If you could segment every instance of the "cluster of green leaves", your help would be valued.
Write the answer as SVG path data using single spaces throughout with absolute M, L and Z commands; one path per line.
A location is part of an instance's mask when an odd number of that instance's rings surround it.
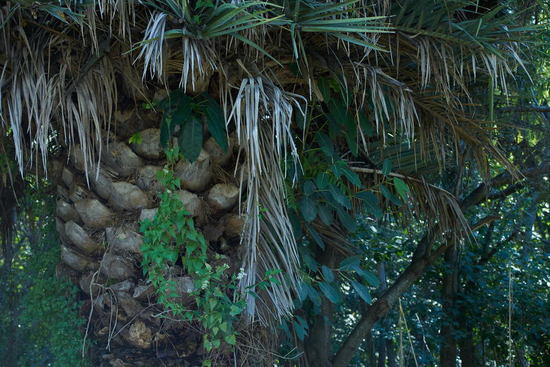
M 359 175 L 351 167 L 345 155 L 350 153 L 355 157 L 359 156 L 358 129 L 361 128 L 373 136 L 375 131 L 363 115 L 353 115 L 345 94 L 335 80 L 324 79 L 319 84 L 325 102 L 317 106 L 318 115 L 314 118 L 307 119 L 301 123 L 302 129 L 315 131 L 312 148 L 303 152 L 301 158 L 302 168 L 298 171 L 299 187 L 289 196 L 290 212 L 296 236 L 304 239 L 300 252 L 304 267 L 303 280 L 298 297 L 298 308 L 308 310 L 315 314 L 321 313 L 321 296 L 336 305 L 341 305 L 345 297 L 352 294 L 369 304 L 373 302 L 369 287 L 379 287 L 379 281 L 376 275 L 366 269 L 362 249 L 357 248 L 357 254 L 343 259 L 337 267 L 331 268 L 322 263 L 317 255 L 334 244 L 327 244 L 312 222 L 319 221 L 323 225 L 343 228 L 349 236 L 358 230 L 358 218 L 352 215 L 353 211 L 362 212 L 362 219 L 372 218 L 373 222 L 381 220 L 388 204 L 401 207 L 408 202 L 410 189 L 402 179 L 392 176 L 392 162 L 388 159 L 383 160 L 380 166 L 375 168 L 380 173 L 378 181 L 367 187 Z M 293 329 L 301 340 L 307 335 L 308 325 L 306 320 L 297 316 L 292 322 Z M 382 203 L 379 196 L 387 201 Z M 285 324 L 284 329 L 289 327 Z
M 51 214 L 55 204 L 50 199 L 51 195 L 44 190 L 43 181 L 33 179 L 34 183 L 26 186 L 27 190 L 24 198 L 20 198 L 19 219 L 14 232 L 14 256 L 11 269 L 2 268 L 0 281 L 2 292 L 0 299 L 0 307 L 3 311 L 0 315 L 0 328 L 4 331 L 0 337 L 0 360 L 15 366 L 87 366 L 89 361 L 82 359 L 82 348 L 85 320 L 79 313 L 80 303 L 77 296 L 79 290 L 67 279 L 56 276 L 56 269 L 60 256 L 59 240 L 55 228 L 54 218 Z
M 161 124 L 161 132 L 160 141 L 162 148 L 167 149 L 172 146 L 172 138 L 179 128 L 177 143 L 179 150 L 187 160 L 193 162 L 198 158 L 203 144 L 203 121 L 205 121 L 209 132 L 222 149 L 227 151 L 228 147 L 228 143 L 225 119 L 223 112 L 216 100 L 207 95 L 203 95 L 192 97 L 185 94 L 181 88 L 170 93 L 167 97 L 150 107 L 156 107 L 163 112 L 163 118 Z
M 369 187 L 365 187 L 359 175 L 352 170 L 347 160 L 341 157 L 351 153 L 354 158 L 359 156 L 358 134 L 360 129 L 370 137 L 374 136 L 374 129 L 367 119 L 365 113 L 354 114 L 353 109 L 349 104 L 350 99 L 335 80 L 326 78 L 320 80 L 319 85 L 325 103 L 319 105 L 319 117 L 304 120 L 302 126 L 303 130 L 315 130 L 313 148 L 305 151 L 301 158 L 303 169 L 299 174 L 301 181 L 301 197 L 296 205 L 303 220 L 310 222 L 318 218 L 326 225 L 332 225 L 336 220 L 349 232 L 355 232 L 356 220 L 349 215 L 354 200 L 358 200 L 365 206 L 367 213 L 377 219 L 381 219 L 384 213 L 380 201 L 375 193 L 378 193 L 394 205 L 401 206 L 408 200 L 409 188 L 401 178 L 389 176 L 392 170 L 392 161 L 386 158 L 378 169 L 382 173 L 381 181 Z M 308 227 L 311 237 L 321 248 L 325 247 L 320 238 L 313 228 Z
M 174 175 L 171 169 L 180 156 L 178 149 L 169 149 L 167 153 L 168 164 L 158 175 L 159 182 L 167 189 L 161 193 L 158 211 L 153 220 L 145 219 L 141 222 L 140 229 L 144 236 L 142 248 L 143 258 L 143 269 L 157 291 L 159 303 L 182 320 L 199 322 L 204 329 L 203 344 L 207 352 L 220 347 L 223 341 L 231 345 L 236 344 L 236 334 L 233 324 L 237 317 L 244 310 L 244 300 L 234 302 L 228 294 L 236 288 L 236 275 L 229 277 L 226 273 L 229 266 L 225 264 L 213 266 L 209 263 L 207 252 L 208 244 L 201 232 L 195 228 L 193 219 L 186 210 L 176 193 L 180 188 L 180 181 Z M 178 299 L 177 283 L 166 274 L 170 265 L 175 264 L 180 256 L 187 275 L 193 280 L 194 286 L 189 293 L 197 307 L 193 309 L 185 309 Z M 207 359 L 204 365 L 209 365 Z

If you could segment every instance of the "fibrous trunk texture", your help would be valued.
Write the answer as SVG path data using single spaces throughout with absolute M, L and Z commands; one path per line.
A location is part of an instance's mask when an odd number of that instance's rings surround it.
M 160 130 L 155 127 L 144 128 L 141 122 L 141 143 L 128 144 L 128 135 L 137 132 L 126 129 L 118 135 L 104 132 L 100 167 L 85 167 L 77 146 L 70 147 L 69 161 L 57 162 L 58 180 L 57 227 L 62 243 L 60 273 L 69 276 L 82 289 L 82 298 L 86 300 L 82 311 L 89 319 L 87 334 L 98 341 L 94 350 L 95 364 L 103 366 L 153 366 L 161 363 L 165 366 L 187 366 L 200 365 L 205 356 L 203 349 L 200 328 L 196 325 L 162 317 L 163 308 L 156 302 L 155 289 L 148 283 L 141 267 L 141 252 L 142 236 L 139 232 L 139 219 L 154 217 L 158 203 L 158 194 L 162 188 L 156 179 L 156 173 L 163 167 L 165 160 L 159 141 Z M 181 181 L 182 190 L 176 193 L 209 243 L 209 251 L 222 257 L 212 262 L 225 262 L 234 270 L 240 267 L 239 244 L 243 221 L 238 212 L 239 189 L 237 180 L 233 177 L 237 154 L 232 143 L 229 151 L 224 152 L 211 137 L 205 140 L 204 147 L 198 159 L 192 163 L 182 160 L 175 167 L 175 174 Z M 166 276 L 175 279 L 182 303 L 193 307 L 192 300 L 187 294 L 194 284 L 177 263 L 166 269 Z

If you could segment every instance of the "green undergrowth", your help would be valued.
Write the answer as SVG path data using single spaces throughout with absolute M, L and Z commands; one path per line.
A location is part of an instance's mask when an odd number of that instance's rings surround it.
M 180 183 L 173 173 L 173 166 L 180 156 L 178 148 L 167 150 L 168 164 L 159 172 L 158 179 L 165 189 L 160 195 L 159 209 L 154 218 L 141 221 L 140 230 L 144 236 L 142 248 L 143 258 L 143 269 L 157 291 L 158 302 L 170 313 L 170 317 L 200 324 L 203 330 L 203 346 L 207 352 L 214 353 L 225 345 L 234 346 L 237 341 L 236 323 L 245 308 L 245 299 L 234 299 L 239 279 L 244 275 L 242 271 L 238 274 L 230 274 L 229 267 L 217 253 L 209 258 L 207 253 L 208 243 L 200 231 L 196 228 L 193 220 L 176 194 L 180 187 Z M 169 276 L 169 267 L 175 264 L 180 258 L 185 272 L 193 281 L 193 290 L 186 295 L 193 299 L 194 306 L 187 308 L 182 304 L 176 281 Z M 255 286 L 261 289 L 266 287 L 274 281 L 273 276 L 277 273 L 272 271 L 267 274 L 265 279 Z M 209 366 L 211 361 L 207 359 L 202 363 Z
M 82 347 L 85 319 L 79 315 L 80 304 L 77 298 L 78 289 L 68 279 L 56 277 L 56 267 L 60 258 L 60 248 L 53 216 L 53 203 L 46 199 L 47 195 L 39 189 L 33 188 L 31 197 L 24 198 L 13 240 L 16 251 L 11 267 L 4 272 L 0 280 L 2 289 L 0 321 L 0 364 L 14 366 L 45 366 L 64 367 L 89 366 L 88 362 L 82 358 Z

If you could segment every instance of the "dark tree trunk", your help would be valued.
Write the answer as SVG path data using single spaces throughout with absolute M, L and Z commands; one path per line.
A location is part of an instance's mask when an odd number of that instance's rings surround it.
M 331 333 L 334 308 L 333 304 L 326 298 L 322 296 L 321 305 L 321 313 L 315 317 L 304 344 L 308 365 L 314 367 L 331 367 L 330 361 L 332 357 Z M 317 256 L 319 263 L 323 264 L 330 268 L 334 267 L 337 260 L 334 251 L 328 250 L 321 253 Z
M 462 367 L 477 367 L 478 365 L 476 358 L 475 351 L 475 344 L 473 338 L 473 332 L 470 326 L 466 331 L 466 335 L 460 342 L 460 358 Z
M 454 327 L 455 321 L 455 301 L 458 288 L 457 275 L 457 253 L 456 246 L 451 246 L 446 252 L 444 257 L 445 259 L 446 271 L 443 280 L 443 313 L 444 317 L 442 323 L 440 334 L 441 338 L 440 355 L 440 367 L 455 367 L 457 356 L 457 342 L 455 338 L 455 331 Z
M 330 339 L 332 322 L 333 306 L 331 302 L 323 297 L 321 305 L 321 314 L 315 317 L 313 325 L 304 344 L 304 346 L 309 366 L 330 367 L 330 363 L 331 353 L 332 353 Z
M 382 331 L 379 339 L 377 345 L 378 356 L 377 363 L 377 367 L 385 367 L 386 358 L 387 350 L 387 343 L 386 334 L 389 328 L 389 321 L 388 317 L 384 317 L 381 322 L 382 327 Z M 377 269 L 380 285 L 379 289 L 382 294 L 387 288 L 387 278 L 386 274 L 385 263 L 382 261 L 377 264 Z

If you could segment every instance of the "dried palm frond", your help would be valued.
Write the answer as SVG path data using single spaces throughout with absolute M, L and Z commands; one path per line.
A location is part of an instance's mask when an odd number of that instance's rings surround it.
M 163 60 L 165 36 L 166 20 L 168 15 L 165 13 L 157 12 L 152 15 L 146 28 L 144 38 L 141 42 L 142 48 L 137 58 L 144 58 L 143 79 L 145 79 L 148 71 L 151 78 L 157 78 L 160 80 L 164 77 L 163 68 Z
M 100 16 L 108 19 L 110 32 L 112 31 L 113 23 L 118 22 L 118 35 L 125 39 L 131 40 L 131 28 L 135 23 L 135 0 L 97 0 L 97 6 Z
M 455 196 L 446 190 L 429 183 L 422 179 L 397 173 L 388 173 L 389 177 L 401 179 L 405 182 L 410 190 L 409 196 L 412 200 L 409 204 L 409 208 L 417 216 L 435 219 L 435 223 L 431 223 L 431 228 L 436 222 L 444 235 L 451 236 L 454 240 L 459 241 L 470 234 L 471 232 L 468 222 L 465 217 Z M 384 177 L 383 171 L 379 170 L 361 167 L 350 167 L 355 172 L 365 175 L 374 175 L 380 177 Z
M 290 129 L 293 111 L 296 107 L 303 114 L 298 100 L 300 96 L 284 92 L 269 81 L 261 77 L 243 79 L 229 119 L 235 123 L 238 144 L 242 147 L 245 155 L 245 175 L 241 175 L 241 188 L 246 187 L 246 199 L 241 211 L 246 217 L 242 235 L 242 241 L 245 247 L 243 266 L 247 275 L 241 280 L 240 287 L 247 300 L 247 309 L 250 319 L 257 317 L 261 322 L 266 322 L 270 314 L 278 318 L 289 315 L 293 307 L 293 292 L 297 290 L 299 260 L 296 242 L 287 213 L 284 191 L 284 177 L 282 165 L 290 158 L 298 166 L 298 155 Z M 281 270 L 277 277 L 278 282 L 266 290 L 267 295 L 258 311 L 256 305 L 256 298 L 248 291 L 253 290 L 261 275 L 268 270 Z
M 17 39 L 11 39 L 13 33 L 5 31 L 0 44 L 5 51 L 7 56 L 1 81 L 3 98 L 8 114 L 16 151 L 16 158 L 22 175 L 25 162 L 25 147 L 30 149 L 29 159 L 32 165 L 35 150 L 40 152 L 43 168 L 47 169 L 46 163 L 48 148 L 54 138 L 52 122 L 57 120 L 61 126 L 61 134 L 68 148 L 77 143 L 82 148 L 87 176 L 92 163 L 101 155 L 100 129 L 108 129 L 117 98 L 117 92 L 113 66 L 109 58 L 88 53 L 77 55 L 67 43 L 66 38 L 38 31 L 29 38 L 21 28 Z M 53 56 L 49 50 L 53 48 L 59 49 L 59 53 Z M 51 65 L 58 58 L 65 63 Z M 88 57 L 83 63 L 81 57 Z M 8 122 L 3 118 L 4 125 Z
M 179 87 L 186 91 L 190 83 L 193 90 L 196 88 L 196 81 L 205 78 L 210 74 L 209 72 L 217 69 L 216 62 L 216 55 L 211 48 L 208 41 L 200 40 L 195 40 L 190 38 L 184 37 L 182 41 L 183 43 L 183 64 Z
M 414 135 L 415 124 L 419 123 L 419 119 L 413 97 L 412 89 L 408 88 L 406 84 L 397 80 L 384 72 L 382 69 L 368 65 L 357 63 L 353 65 L 353 70 L 358 81 L 358 88 L 364 92 L 357 94 L 357 106 L 363 107 L 368 92 L 369 93 L 377 132 L 385 139 L 385 121 L 389 121 L 391 126 L 394 131 L 398 128 L 410 143 Z M 365 150 L 367 150 L 365 139 L 362 130 L 360 130 Z

